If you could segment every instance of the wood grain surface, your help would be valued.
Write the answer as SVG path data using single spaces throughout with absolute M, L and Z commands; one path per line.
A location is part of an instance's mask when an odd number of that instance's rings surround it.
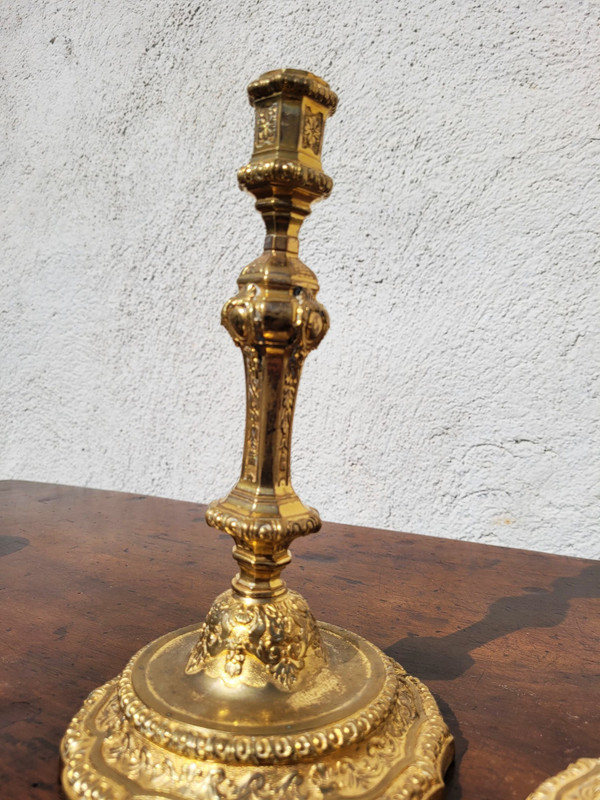
M 600 701 L 598 660 L 600 637 L 600 562 L 343 525 L 324 524 L 322 533 L 294 542 L 292 565 L 285 571 L 289 585 L 305 594 L 317 618 L 354 630 L 374 642 L 430 686 L 456 740 L 456 761 L 447 775 L 448 800 L 523 800 L 541 781 L 581 756 L 600 756 Z M 155 637 L 203 618 L 215 594 L 227 588 L 234 571 L 230 537 L 207 528 L 200 505 L 150 497 L 54 485 L 9 481 L 0 483 L 0 586 L 2 594 L 0 696 L 0 797 L 10 800 L 56 800 L 59 796 L 59 741 L 68 723 L 90 691 L 117 674 L 136 650 Z

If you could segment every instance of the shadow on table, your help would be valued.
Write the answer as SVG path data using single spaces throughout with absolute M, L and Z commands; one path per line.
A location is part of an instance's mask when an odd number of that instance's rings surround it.
M 522 588 L 526 594 L 499 598 L 490 605 L 486 614 L 482 619 L 454 633 L 440 637 L 407 636 L 385 649 L 386 653 L 400 663 L 410 673 L 425 681 L 451 681 L 463 675 L 474 662 L 470 652 L 489 642 L 516 631 L 526 628 L 555 627 L 565 620 L 569 607 L 569 601 L 574 598 L 600 598 L 600 562 L 586 567 L 577 576 L 555 579 L 550 589 L 528 586 Z M 448 800 L 458 800 L 462 795 L 458 776 L 462 757 L 468 748 L 468 743 L 450 706 L 440 696 L 434 695 L 440 710 L 450 729 L 455 741 L 455 761 L 448 771 L 446 778 Z
M 569 605 L 569 601 L 574 598 L 600 598 L 600 562 L 587 566 L 576 576 L 555 579 L 550 589 L 528 586 L 523 588 L 526 594 L 498 598 L 490 605 L 486 614 L 482 619 L 454 633 L 440 637 L 407 636 L 385 649 L 386 653 L 400 663 L 409 673 L 418 675 L 420 679 L 444 681 L 452 680 L 464 674 L 474 662 L 470 652 L 489 642 L 516 631 L 526 628 L 555 627 L 565 620 Z

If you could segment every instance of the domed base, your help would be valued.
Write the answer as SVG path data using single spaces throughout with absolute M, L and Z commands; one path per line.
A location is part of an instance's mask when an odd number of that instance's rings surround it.
M 197 625 L 176 631 L 149 644 L 135 655 L 119 677 L 91 693 L 69 727 L 62 742 L 63 784 L 67 797 L 107 800 L 272 800 L 282 796 L 291 800 L 336 800 L 340 798 L 435 798 L 441 796 L 444 772 L 452 759 L 453 741 L 428 689 L 370 643 L 356 635 L 333 626 L 318 623 L 326 658 L 318 674 L 286 691 L 270 682 L 224 682 L 221 677 L 186 673 L 186 665 L 201 628 Z

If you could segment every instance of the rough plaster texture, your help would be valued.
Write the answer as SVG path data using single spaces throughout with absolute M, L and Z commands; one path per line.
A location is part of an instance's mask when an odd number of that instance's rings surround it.
M 323 162 L 337 185 L 304 226 L 301 255 L 320 277 L 322 300 L 332 315 L 331 331 L 305 367 L 295 429 L 295 489 L 327 519 L 592 557 L 600 556 L 599 326 L 598 301 L 600 10 L 595 1 L 440 0 L 405 2 L 128 0 L 12 1 L 1 8 L 2 204 L 1 477 L 91 485 L 207 502 L 227 491 L 238 476 L 244 404 L 242 358 L 219 324 L 220 306 L 234 292 L 237 273 L 262 248 L 262 225 L 249 197 L 237 191 L 235 173 L 250 155 L 253 121 L 244 86 L 264 71 L 283 65 L 310 69 L 326 78 L 340 95 L 340 110 L 327 126 Z

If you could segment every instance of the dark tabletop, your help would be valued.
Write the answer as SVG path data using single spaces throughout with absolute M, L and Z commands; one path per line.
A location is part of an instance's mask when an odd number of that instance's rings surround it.
M 600 686 L 598 661 L 600 634 L 600 562 L 346 525 L 325 524 L 321 533 L 293 543 L 294 558 L 285 575 L 289 585 L 303 593 L 318 618 L 355 631 L 373 641 L 431 688 L 456 741 L 456 762 L 447 775 L 447 798 L 454 800 L 522 800 L 543 780 L 582 756 L 600 756 Z M 119 673 L 133 652 L 155 637 L 203 618 L 216 594 L 228 588 L 235 568 L 230 556 L 232 539 L 205 526 L 202 506 L 186 502 L 64 486 L 10 481 L 0 482 L 0 576 L 2 618 L 0 624 L 0 797 L 12 800 L 56 800 L 58 796 L 58 743 L 69 721 L 90 691 Z

